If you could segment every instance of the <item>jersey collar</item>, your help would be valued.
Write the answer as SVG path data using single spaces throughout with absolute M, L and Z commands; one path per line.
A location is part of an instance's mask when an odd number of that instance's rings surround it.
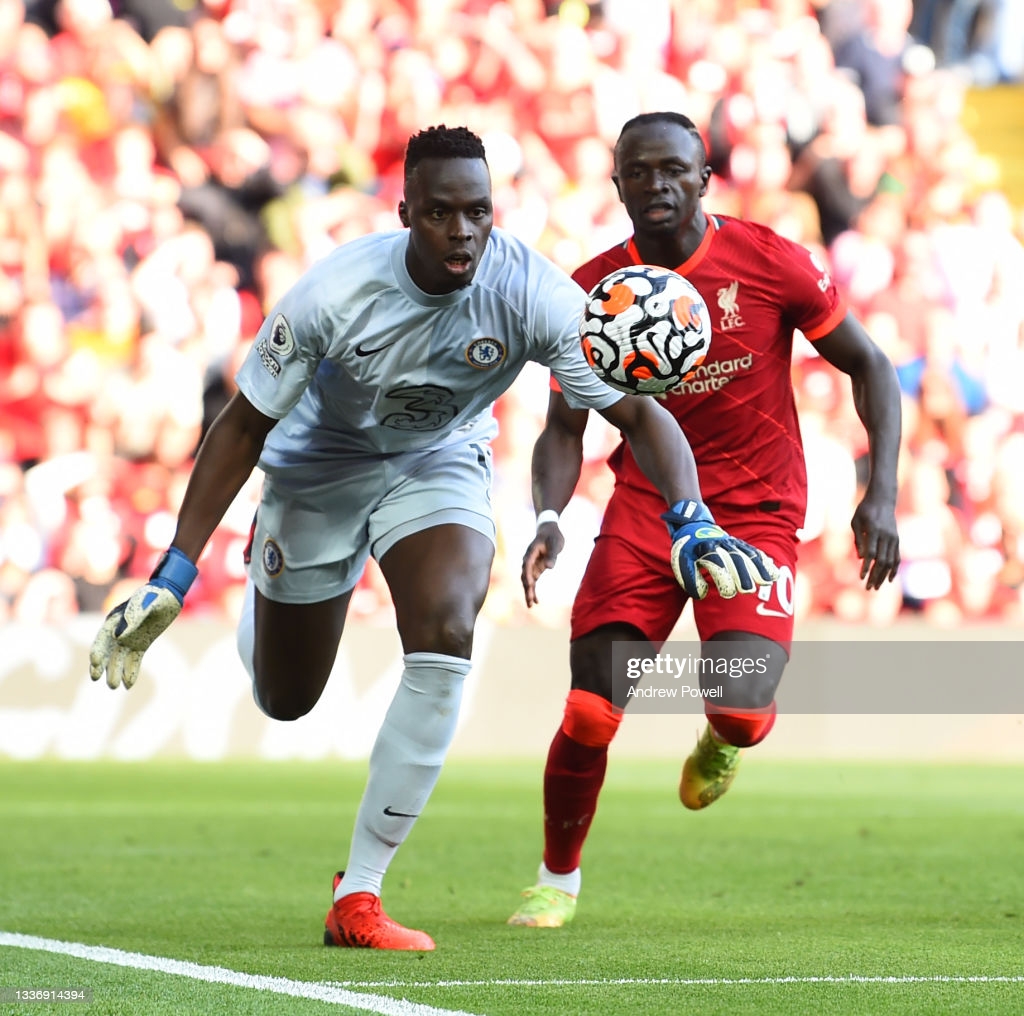
M 708 225 L 699 245 L 692 255 L 685 262 L 673 269 L 679 274 L 685 276 L 696 268 L 706 257 L 713 239 L 714 234 L 718 231 L 720 225 L 715 215 L 707 215 Z M 635 244 L 635 238 L 631 237 L 627 243 L 627 251 L 637 264 L 643 264 L 644 262 Z
M 465 299 L 475 282 L 444 294 L 429 294 L 420 289 L 409 275 L 405 260 L 410 234 L 408 228 L 397 232 L 391 252 L 391 264 L 398 287 L 412 302 L 425 307 L 441 307 L 453 305 Z M 489 239 L 477 268 L 478 276 L 491 247 Z

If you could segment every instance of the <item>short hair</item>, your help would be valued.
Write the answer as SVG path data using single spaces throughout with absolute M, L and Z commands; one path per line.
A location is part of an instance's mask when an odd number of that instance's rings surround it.
M 404 167 L 404 176 L 407 181 L 412 172 L 421 161 L 432 158 L 447 159 L 458 158 L 486 160 L 485 148 L 480 137 L 465 127 L 448 127 L 442 124 L 430 127 L 410 137 L 406 149 Z
M 658 123 L 670 123 L 681 127 L 691 134 L 697 141 L 702 160 L 706 165 L 708 155 L 704 139 L 696 125 L 690 118 L 680 113 L 669 111 L 659 111 L 657 112 L 643 113 L 633 117 L 624 124 L 615 145 L 614 156 L 617 161 L 622 140 L 626 133 L 632 129 Z

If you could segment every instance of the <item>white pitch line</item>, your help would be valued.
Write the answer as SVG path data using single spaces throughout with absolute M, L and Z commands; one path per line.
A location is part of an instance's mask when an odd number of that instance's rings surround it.
M 655 986 L 706 986 L 816 984 L 915 984 L 972 983 L 1013 984 L 1024 983 L 1024 975 L 852 975 L 790 976 L 755 978 L 630 978 L 608 979 L 507 979 L 408 981 L 391 980 L 373 981 L 341 981 L 325 982 L 335 986 L 350 988 L 433 988 L 464 987 L 602 987 L 650 985 Z
M 355 992 L 332 983 L 298 981 L 286 978 L 244 973 L 225 968 L 124 951 L 118 949 L 50 939 L 0 931 L 0 945 L 71 956 L 81 959 L 139 970 L 149 970 L 211 983 L 218 983 L 332 1003 L 385 1016 L 475 1016 L 460 1010 L 442 1009 L 406 1000 Z

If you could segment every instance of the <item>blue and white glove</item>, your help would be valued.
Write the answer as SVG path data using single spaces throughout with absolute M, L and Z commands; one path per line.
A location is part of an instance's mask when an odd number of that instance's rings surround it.
M 697 599 L 705 599 L 709 590 L 709 579 L 722 598 L 729 599 L 740 593 L 754 593 L 758 586 L 771 585 L 778 577 L 778 571 L 772 559 L 754 547 L 728 534 L 716 524 L 707 507 L 700 502 L 688 500 L 679 502 L 661 516 L 667 523 L 672 540 L 671 563 L 676 579 L 690 596 Z
M 111 610 L 94 640 L 90 652 L 90 677 L 95 682 L 105 673 L 108 686 L 115 690 L 120 683 L 129 690 L 137 679 L 143 655 L 156 638 L 165 631 L 181 611 L 184 597 L 197 575 L 197 568 L 187 556 L 172 546 L 163 556 L 147 583 L 135 591 L 128 600 Z

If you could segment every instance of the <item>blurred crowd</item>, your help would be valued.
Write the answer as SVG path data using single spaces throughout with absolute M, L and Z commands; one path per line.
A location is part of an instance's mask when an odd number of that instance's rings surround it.
M 1024 571 L 1024 217 L 1000 191 L 999 168 L 980 154 L 961 124 L 966 63 L 980 52 L 1000 82 L 1018 77 L 1024 49 L 1013 3 L 918 3 L 907 0 L 662 0 L 546 3 L 534 0 L 63 0 L 0 0 L 0 619 L 59 621 L 74 612 L 107 610 L 147 575 L 167 545 L 197 444 L 233 390 L 233 375 L 265 313 L 304 269 L 336 244 L 371 230 L 397 228 L 404 145 L 410 134 L 431 124 L 466 124 L 486 140 L 499 223 L 569 270 L 630 232 L 611 183 L 611 147 L 623 122 L 637 112 L 668 107 L 688 114 L 706 131 L 715 172 L 706 208 L 759 220 L 816 251 L 831 267 L 849 303 L 897 366 L 904 395 L 905 428 L 899 515 L 904 561 L 898 582 L 871 596 L 863 592 L 848 523 L 865 473 L 866 445 L 846 380 L 822 364 L 802 338 L 793 365 L 811 480 L 797 612 L 884 624 L 904 613 L 923 613 L 938 623 L 1021 619 Z M 518 562 L 533 532 L 528 457 L 547 405 L 546 376 L 528 370 L 498 405 L 496 505 L 501 543 L 486 612 L 499 621 L 523 621 Z M 561 565 L 542 580 L 536 621 L 562 624 L 610 487 L 603 461 L 618 437 L 596 418 L 587 430 L 585 475 L 565 517 L 569 543 Z M 258 473 L 235 502 L 207 548 L 187 611 L 236 616 L 244 580 L 242 554 L 259 491 Z M 353 617 L 381 620 L 391 607 L 378 570 L 371 565 L 352 602 Z M 949 42 L 954 15 L 970 28 Z
M 1024 75 L 1024 6 L 1016 0 L 914 0 L 914 9 L 910 30 L 914 37 L 932 50 L 941 66 L 953 69 L 973 83 L 983 86 L 1006 82 L 1019 82 Z

